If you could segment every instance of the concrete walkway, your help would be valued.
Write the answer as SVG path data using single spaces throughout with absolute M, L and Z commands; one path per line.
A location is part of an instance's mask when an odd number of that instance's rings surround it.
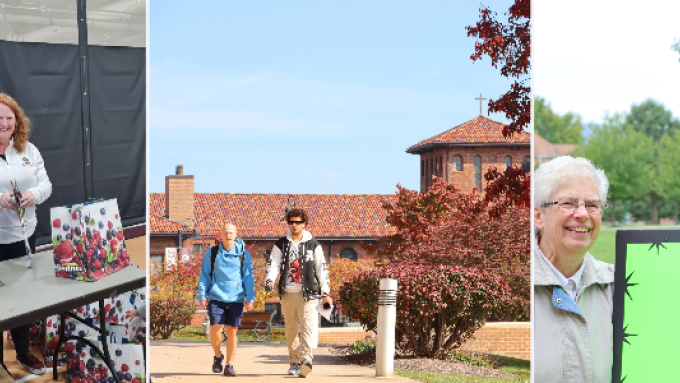
M 149 348 L 151 379 L 151 383 L 206 382 L 224 382 L 228 378 L 221 374 L 216 374 L 211 371 L 213 353 L 211 344 L 204 342 L 152 341 Z M 286 344 L 277 343 L 263 343 L 241 342 L 238 346 L 234 367 L 239 376 L 234 379 L 245 382 L 288 382 L 297 381 L 303 378 L 287 375 L 289 364 Z M 336 356 L 331 355 L 329 347 L 319 347 L 314 352 L 314 363 L 313 372 L 303 381 L 328 383 L 341 382 L 373 382 L 386 380 L 381 378 L 375 378 L 375 369 L 349 364 Z M 389 382 L 415 382 L 413 380 L 395 375 Z

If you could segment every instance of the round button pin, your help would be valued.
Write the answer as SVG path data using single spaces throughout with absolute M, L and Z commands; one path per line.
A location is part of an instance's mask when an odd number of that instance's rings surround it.
M 561 304 L 561 299 L 559 298 L 557 298 L 556 301 L 557 304 Z

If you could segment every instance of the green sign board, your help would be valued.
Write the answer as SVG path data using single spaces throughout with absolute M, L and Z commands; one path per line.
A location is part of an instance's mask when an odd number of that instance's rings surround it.
M 617 383 L 636 383 L 680 381 L 680 374 L 678 370 L 678 356 L 680 352 L 680 331 L 677 326 L 680 321 L 680 255 L 680 231 L 672 230 L 621 230 L 616 233 L 616 259 L 613 322 L 613 367 L 612 382 Z

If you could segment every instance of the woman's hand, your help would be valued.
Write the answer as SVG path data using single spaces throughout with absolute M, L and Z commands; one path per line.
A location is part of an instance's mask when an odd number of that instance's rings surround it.
M 20 201 L 21 205 L 20 206 L 24 208 L 35 205 L 35 199 L 33 194 L 30 190 L 26 190 L 23 194 L 22 192 L 22 197 Z
M 2 193 L 0 196 L 0 207 L 5 209 L 9 209 L 16 210 L 16 207 L 13 198 L 13 194 L 11 193 Z

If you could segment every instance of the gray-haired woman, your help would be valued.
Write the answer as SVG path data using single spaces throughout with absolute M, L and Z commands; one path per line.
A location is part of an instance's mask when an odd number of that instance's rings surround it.
M 536 239 L 532 261 L 534 292 L 533 310 L 534 332 L 534 381 L 543 383 L 574 382 L 611 382 L 613 330 L 612 322 L 614 275 L 614 266 L 594 259 L 588 252 L 598 236 L 609 185 L 608 179 L 602 170 L 598 169 L 587 159 L 564 156 L 555 159 L 541 166 L 534 174 L 534 219 Z

